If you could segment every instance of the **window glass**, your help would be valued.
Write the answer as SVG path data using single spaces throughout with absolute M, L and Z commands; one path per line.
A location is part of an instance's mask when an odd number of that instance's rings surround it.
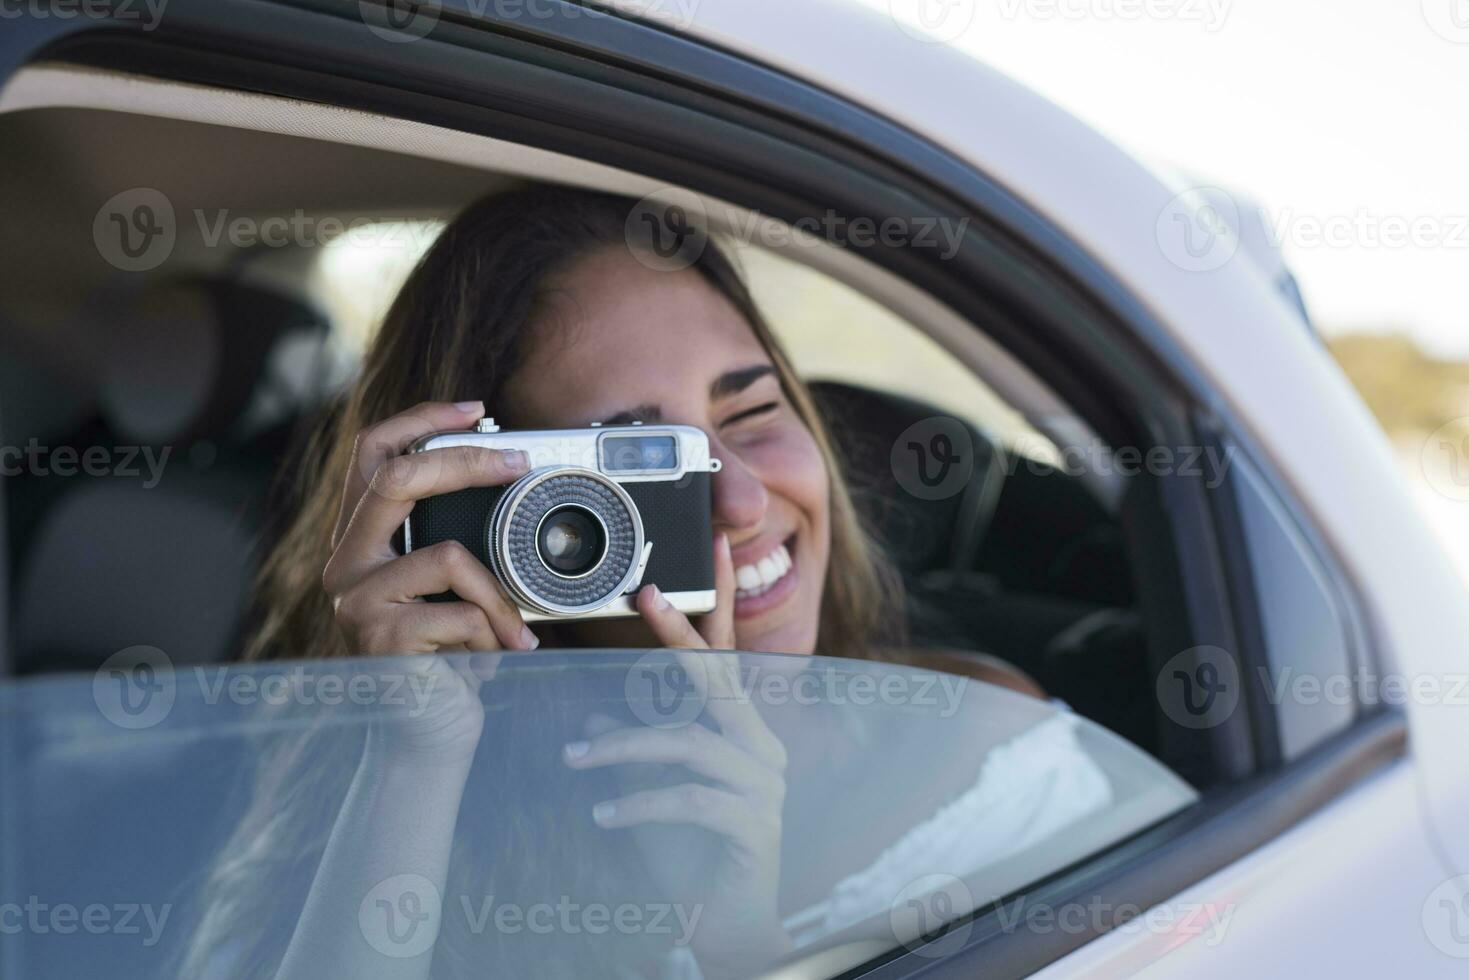
M 1332 734 L 1348 726 L 1354 716 L 1361 679 L 1353 668 L 1347 630 L 1335 592 L 1321 563 L 1305 538 L 1251 463 L 1241 458 L 1235 462 L 1235 494 L 1249 559 L 1269 673 L 1260 678 L 1269 704 L 1275 709 L 1283 756 L 1288 760 L 1297 757 Z
M 0 688 L 0 772 L 5 772 L 0 898 L 44 926 L 8 935 L 1 954 L 8 977 L 272 976 L 288 950 L 315 975 L 392 976 L 404 957 L 432 956 L 432 976 L 670 976 L 694 963 L 708 975 L 744 976 L 839 945 L 855 964 L 880 949 L 921 943 L 921 935 L 1120 841 L 1196 801 L 1195 792 L 1134 746 L 1055 705 L 955 675 L 857 661 L 747 654 L 594 652 L 534 657 L 464 655 L 272 663 L 173 670 L 162 652 L 139 647 L 90 677 Z M 51 928 L 66 921 L 93 922 L 92 930 Z

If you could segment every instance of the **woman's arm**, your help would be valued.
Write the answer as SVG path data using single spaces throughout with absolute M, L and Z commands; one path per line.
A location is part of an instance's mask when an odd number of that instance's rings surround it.
M 340 976 L 369 980 L 423 980 L 429 976 L 434 943 L 447 899 L 444 894 L 450 851 L 472 755 L 440 761 L 405 757 L 374 730 L 370 735 L 360 763 L 333 828 L 294 935 L 277 974 L 278 980 Z
M 338 628 L 352 654 L 405 654 L 362 667 L 365 672 L 412 676 L 414 690 L 431 692 L 427 703 L 410 711 L 379 704 L 365 746 L 277 976 L 281 978 L 343 976 L 405 980 L 427 978 L 444 905 L 443 891 L 460 802 L 485 721 L 479 690 L 498 664 L 499 653 L 447 660 L 439 651 L 533 650 L 538 643 L 489 571 L 462 546 L 448 541 L 399 557 L 391 539 L 419 499 L 475 486 L 496 486 L 512 481 L 528 467 L 525 457 L 468 447 L 401 455 L 415 440 L 430 432 L 463 426 L 484 414 L 480 403 L 424 403 L 358 435 L 322 585 L 332 599 Z M 453 590 L 459 602 L 425 602 L 423 597 Z

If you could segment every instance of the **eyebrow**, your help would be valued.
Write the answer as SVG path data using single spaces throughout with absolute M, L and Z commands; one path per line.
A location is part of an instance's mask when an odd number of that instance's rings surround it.
M 709 391 L 710 399 L 717 400 L 739 393 L 764 376 L 775 374 L 774 365 L 764 363 L 730 371 L 722 375 L 711 384 Z
M 711 400 L 718 400 L 740 393 L 762 377 L 775 374 L 774 366 L 768 363 L 732 370 L 721 375 L 710 385 L 709 396 Z M 656 404 L 644 403 L 611 415 L 602 420 L 603 425 L 625 425 L 637 421 L 648 423 L 662 421 L 662 408 Z

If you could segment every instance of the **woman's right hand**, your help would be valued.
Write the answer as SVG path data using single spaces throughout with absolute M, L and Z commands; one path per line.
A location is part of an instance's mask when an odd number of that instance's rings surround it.
M 323 571 L 322 584 L 332 601 L 336 623 L 350 651 L 356 654 L 436 654 L 442 651 L 533 650 L 538 644 L 518 610 L 487 568 L 457 541 L 444 541 L 400 556 L 393 547 L 394 536 L 418 500 L 475 486 L 498 486 L 512 481 L 527 472 L 526 455 L 475 447 L 455 447 L 405 454 L 412 442 L 436 431 L 470 428 L 484 413 L 482 402 L 422 404 L 358 433 L 332 541 L 333 552 Z M 427 708 L 379 727 L 390 753 L 426 762 L 471 758 L 484 722 L 478 687 L 494 670 L 488 658 L 471 658 L 458 664 L 437 656 L 409 657 L 401 661 L 432 693 Z M 424 597 L 450 591 L 459 597 L 457 601 L 427 602 Z

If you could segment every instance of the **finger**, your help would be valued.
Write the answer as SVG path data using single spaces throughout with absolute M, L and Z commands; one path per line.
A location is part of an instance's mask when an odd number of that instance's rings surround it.
M 765 722 L 754 702 L 742 676 L 743 663 L 738 653 L 691 652 L 677 654 L 683 661 L 686 673 L 697 684 L 704 683 L 705 709 L 718 724 L 721 732 L 766 766 L 778 772 L 783 772 L 787 763 L 787 755 L 783 745 Z M 696 657 L 699 664 L 690 663 Z
M 729 740 L 701 725 L 693 724 L 676 730 L 634 726 L 616 730 L 589 741 L 569 742 L 562 751 L 565 764 L 574 769 L 589 769 L 628 763 L 656 763 L 668 765 L 684 765 L 694 772 L 719 781 L 736 792 L 771 797 L 783 797 L 783 780 Z
M 674 649 L 702 649 L 707 647 L 707 643 L 685 614 L 675 609 L 655 583 L 640 588 L 635 601 L 636 607 L 661 645 Z
M 714 610 L 702 617 L 699 626 L 699 631 L 710 648 L 718 650 L 733 650 L 737 648 L 734 626 L 734 608 L 737 581 L 732 560 L 731 545 L 727 534 L 721 533 L 715 539 L 714 563 L 716 602 Z
M 342 502 L 332 540 L 334 546 L 339 540 L 375 472 L 389 458 L 403 454 L 413 442 L 436 431 L 468 428 L 485 414 L 482 401 L 467 401 L 459 403 L 426 402 L 391 417 L 358 434 L 354 446 L 352 463 L 345 478 Z
M 642 791 L 599 803 L 593 807 L 593 819 L 599 826 L 610 829 L 648 824 L 692 824 L 719 833 L 752 853 L 767 853 L 770 846 L 779 840 L 779 813 L 757 812 L 747 800 L 729 791 L 694 783 L 688 783 L 673 787 Z
M 470 650 L 498 650 L 501 645 L 483 610 L 469 602 L 406 603 L 382 618 L 380 625 L 363 629 L 359 637 L 360 653 L 374 655 L 404 653 L 433 653 L 459 644 Z
M 324 572 L 324 585 L 334 594 L 374 568 L 396 557 L 391 540 L 418 500 L 476 486 L 498 486 L 516 479 L 528 469 L 528 460 L 524 452 L 507 452 L 480 447 L 463 446 L 443 448 L 392 458 L 381 465 L 358 504 Z
M 392 560 L 375 570 L 350 589 L 338 602 L 339 616 L 351 620 L 366 621 L 376 617 L 376 606 L 386 603 L 410 604 L 423 597 L 452 591 L 462 600 L 481 608 L 499 642 L 494 648 L 529 650 L 537 648 L 538 641 L 526 625 L 519 609 L 506 595 L 489 570 L 462 545 L 455 541 L 445 541 Z

